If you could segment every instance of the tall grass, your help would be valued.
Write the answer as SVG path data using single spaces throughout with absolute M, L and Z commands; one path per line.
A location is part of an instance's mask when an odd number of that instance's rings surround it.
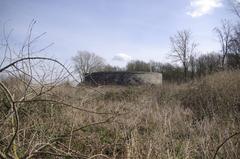
M 70 151 L 77 151 L 86 156 L 98 158 L 124 158 L 128 159 L 133 158 L 146 159 L 205 158 L 212 158 L 217 148 L 227 137 L 240 130 L 240 123 L 239 119 L 240 111 L 240 72 L 221 72 L 187 84 L 178 85 L 170 84 L 166 84 L 162 86 L 141 86 L 131 87 L 109 86 L 103 86 L 95 88 L 97 91 L 87 88 L 80 87 L 76 88 L 66 85 L 59 86 L 49 94 L 47 98 L 62 100 L 79 108 L 90 110 L 96 112 L 100 112 L 111 113 L 102 115 L 74 110 L 57 104 L 52 104 L 41 102 L 32 104 L 28 103 L 19 109 L 25 114 L 21 114 L 27 119 L 22 121 L 18 144 L 19 154 L 26 149 L 24 143 L 29 140 L 35 135 L 38 138 L 33 142 L 42 142 L 48 138 L 53 138 L 59 135 L 72 132 L 71 136 L 60 139 L 58 144 L 68 145 Z M 217 158 L 240 158 L 240 140 L 238 135 L 228 141 L 222 146 L 217 154 Z M 112 119 L 102 124 L 92 125 L 83 128 L 79 131 L 73 132 L 72 130 L 89 124 L 105 120 L 111 116 L 113 112 L 119 112 Z M 5 125 L 6 130 L 1 130 L 1 135 L 9 133 L 8 126 Z M 38 133 L 34 134 L 33 129 L 39 129 Z M 54 158 L 50 156 L 40 156 L 43 158 Z M 23 129 L 27 127 L 32 127 L 32 129 Z M 0 103 L 4 102 L 2 97 Z M 35 120 L 27 120 L 33 118 Z M 100 95 L 98 91 L 102 92 Z

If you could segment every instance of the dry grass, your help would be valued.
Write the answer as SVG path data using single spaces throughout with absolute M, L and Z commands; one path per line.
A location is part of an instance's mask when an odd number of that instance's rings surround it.
M 183 92 L 182 105 L 189 108 L 194 112 L 196 117 L 199 119 L 207 117 L 211 118 L 215 116 L 229 119 L 229 117 L 239 120 L 240 106 L 240 75 L 238 71 L 233 72 L 225 72 L 212 75 L 205 78 L 199 81 L 199 80 L 187 86 L 185 92 Z
M 42 142 L 50 138 L 67 133 L 72 135 L 59 140 L 59 144 L 69 145 L 69 151 L 77 151 L 89 157 L 100 158 L 120 158 L 157 159 L 161 158 L 165 159 L 186 158 L 212 158 L 216 150 L 217 146 L 223 142 L 225 138 L 240 130 L 240 123 L 239 119 L 240 111 L 240 76 L 239 72 L 225 72 L 219 73 L 191 83 L 182 85 L 164 85 L 160 87 L 152 86 L 129 87 L 109 86 L 103 86 L 92 89 L 83 87 L 75 88 L 68 85 L 63 85 L 59 86 L 44 97 L 56 100 L 61 100 L 76 107 L 89 110 L 96 112 L 103 112 L 111 114 L 103 114 L 89 113 L 73 109 L 57 104 L 50 104 L 47 102 L 33 103 L 24 105 L 20 111 L 22 116 L 20 132 L 18 139 L 18 153 L 20 154 L 27 149 L 24 144 L 36 136 L 36 143 Z M 238 135 L 224 144 L 219 151 L 217 157 L 220 158 L 240 158 L 240 141 Z M 105 123 L 87 126 L 78 131 L 74 132 L 72 130 L 86 125 L 105 120 L 113 116 L 115 116 Z M 5 124 L 5 130 L 1 131 L 0 138 L 11 132 Z M 39 156 L 43 158 L 55 158 L 50 156 Z M 1 104 L 1 111 L 5 105 Z M 26 129 L 31 126 L 33 129 Z M 4 140 L 0 141 L 4 144 Z

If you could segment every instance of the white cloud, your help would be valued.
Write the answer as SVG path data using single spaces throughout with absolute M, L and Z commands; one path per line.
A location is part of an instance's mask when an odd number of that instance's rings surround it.
M 126 54 L 121 53 L 116 55 L 113 57 L 113 60 L 118 61 L 130 61 L 132 59 L 131 56 L 130 56 Z
M 193 17 L 199 17 L 210 13 L 216 8 L 222 7 L 223 3 L 222 5 L 222 0 L 189 0 L 191 1 L 190 3 L 190 7 L 191 5 L 189 12 L 188 10 L 187 14 Z

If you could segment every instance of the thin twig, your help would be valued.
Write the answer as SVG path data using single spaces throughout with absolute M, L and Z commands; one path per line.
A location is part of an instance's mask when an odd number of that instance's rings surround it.
M 217 155 L 218 152 L 223 145 L 228 141 L 234 137 L 238 135 L 240 135 L 240 132 L 237 132 L 235 133 L 224 140 L 217 148 L 214 154 L 213 159 L 215 159 Z

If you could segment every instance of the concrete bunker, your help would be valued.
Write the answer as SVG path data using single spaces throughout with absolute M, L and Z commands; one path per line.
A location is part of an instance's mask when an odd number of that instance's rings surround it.
M 155 85 L 161 85 L 162 83 L 162 75 L 161 73 L 147 72 L 127 72 L 121 71 L 123 72 L 96 72 L 88 74 L 85 75 L 84 79 L 84 83 L 94 85 L 142 85 L 146 84 Z

